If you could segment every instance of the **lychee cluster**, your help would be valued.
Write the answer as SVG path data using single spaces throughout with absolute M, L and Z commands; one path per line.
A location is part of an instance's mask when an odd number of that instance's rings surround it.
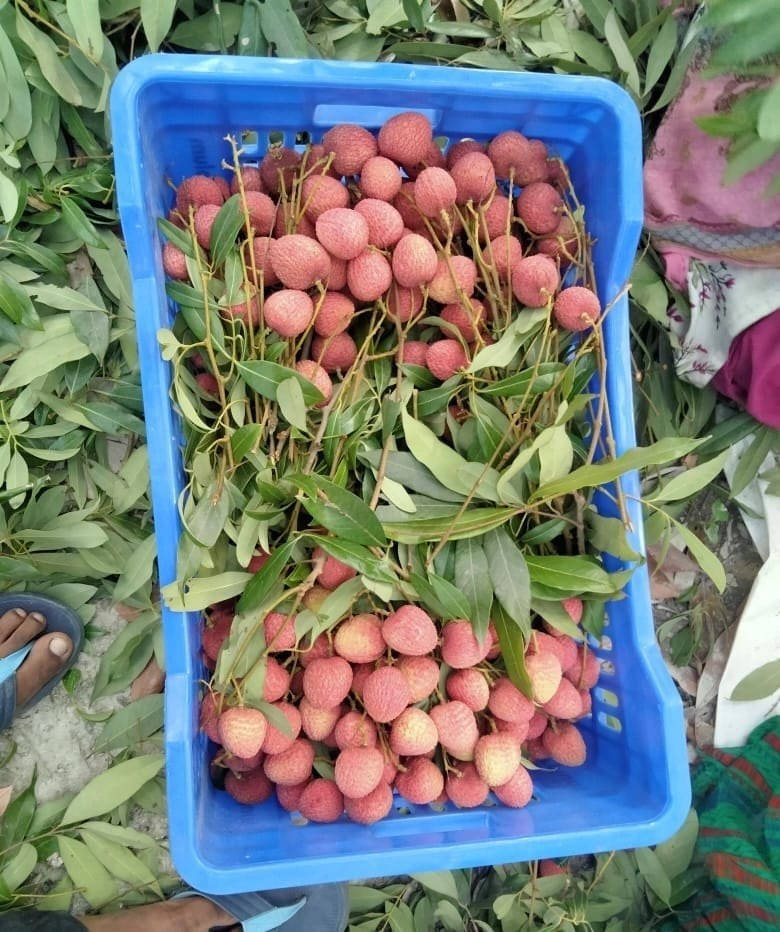
M 527 647 L 525 662 L 531 686 L 530 697 L 511 682 L 502 665 L 501 648 L 492 623 L 480 641 L 468 619 L 439 621 L 417 604 L 401 604 L 381 611 L 356 611 L 316 638 L 296 636 L 296 615 L 272 611 L 261 620 L 266 652 L 262 699 L 267 713 L 210 690 L 202 700 L 200 724 L 210 739 L 221 747 L 213 760 L 228 793 L 240 803 L 261 803 L 275 793 L 280 806 L 314 822 L 333 822 L 345 816 L 366 825 L 388 816 L 396 796 L 418 806 L 450 802 L 461 809 L 483 805 L 491 792 L 504 806 L 523 807 L 532 799 L 533 785 L 527 764 L 545 758 L 569 767 L 583 764 L 587 749 L 575 722 L 591 712 L 590 691 L 599 676 L 599 663 L 583 642 L 557 632 L 534 631 Z M 332 590 L 355 574 L 352 568 L 316 550 L 311 558 L 319 570 L 315 583 L 305 596 L 304 605 L 316 609 Z M 224 604 L 211 608 L 203 630 L 202 650 L 211 667 L 231 629 L 232 606 Z M 563 606 L 574 622 L 581 619 L 582 601 L 570 598 Z

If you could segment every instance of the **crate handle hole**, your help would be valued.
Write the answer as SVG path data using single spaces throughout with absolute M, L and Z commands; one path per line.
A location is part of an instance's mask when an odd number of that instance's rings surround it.
M 285 138 L 285 133 L 281 130 L 270 130 L 268 133 L 268 143 L 270 147 L 280 146 L 284 144 Z
M 619 698 L 615 692 L 601 688 L 596 688 L 596 696 L 603 704 L 608 705 L 614 708 L 618 708 L 620 704 Z
M 320 104 L 314 109 L 313 120 L 314 125 L 328 128 L 341 123 L 353 124 L 373 129 L 379 128 L 391 117 L 411 109 L 403 106 L 387 107 L 373 105 L 345 104 Z M 415 107 L 415 111 L 424 114 L 430 121 L 433 126 L 437 125 L 439 115 L 437 110 Z
M 618 733 L 622 732 L 622 723 L 620 719 L 615 716 L 600 712 L 598 715 L 598 721 L 607 728 Z

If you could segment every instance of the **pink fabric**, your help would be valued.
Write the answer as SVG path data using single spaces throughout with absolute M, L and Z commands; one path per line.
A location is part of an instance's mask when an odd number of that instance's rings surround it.
M 727 362 L 713 378 L 712 385 L 720 392 L 743 406 L 755 419 L 776 429 L 780 429 L 780 308 L 740 333 L 731 344 Z

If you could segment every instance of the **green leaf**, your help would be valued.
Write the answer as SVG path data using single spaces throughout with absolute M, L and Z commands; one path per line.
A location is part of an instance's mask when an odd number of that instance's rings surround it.
M 64 865 L 74 885 L 93 908 L 98 909 L 105 905 L 117 895 L 117 885 L 105 868 L 84 843 L 65 835 L 58 835 L 59 849 Z
M 310 42 L 298 18 L 295 14 L 288 0 L 260 0 L 262 29 L 266 39 L 273 48 L 277 56 L 289 58 L 319 58 L 320 54 Z
M 613 7 L 607 14 L 604 25 L 604 32 L 607 43 L 614 56 L 618 66 L 625 76 L 627 86 L 638 99 L 641 95 L 640 82 L 636 63 L 627 43 L 625 32 L 616 11 Z
M 727 186 L 734 184 L 747 174 L 755 170 L 777 154 L 778 147 L 776 142 L 763 139 L 757 137 L 737 152 L 729 152 L 728 163 L 723 175 L 722 183 Z
M 142 25 L 151 51 L 157 51 L 171 28 L 177 5 L 177 0 L 140 0 L 140 9 Z
M 156 541 L 153 534 L 146 538 L 134 549 L 125 566 L 114 588 L 113 595 L 114 602 L 120 602 L 128 598 L 144 586 L 152 577 L 156 555 Z
M 673 16 L 668 16 L 652 43 L 648 57 L 645 73 L 644 92 L 645 97 L 654 88 L 672 57 L 677 47 L 677 19 Z
M 0 29 L 0 67 L 4 71 L 6 87 L 9 95 L 9 108 L 2 121 L 3 127 L 15 142 L 20 142 L 29 134 L 32 124 L 32 113 L 30 89 L 14 48 L 5 29 Z
M 668 878 L 672 880 L 684 874 L 688 869 L 692 861 L 698 836 L 699 822 L 696 811 L 691 809 L 682 827 L 672 838 L 656 846 L 655 853 Z
M 468 613 L 455 617 L 464 617 L 470 619 L 477 638 L 481 640 L 487 630 L 493 599 L 493 591 L 488 560 L 480 538 L 468 538 L 457 542 L 455 549 L 455 581 L 457 588 L 463 595 L 467 603 Z
M 23 840 L 26 836 L 36 810 L 35 789 L 35 773 L 30 784 L 11 802 L 2 817 L 2 823 L 0 829 L 0 852 L 6 851 L 14 845 Z
M 736 498 L 756 477 L 764 461 L 776 442 L 777 432 L 765 426 L 760 426 L 751 442 L 739 457 L 739 461 L 731 480 L 730 487 L 731 498 Z
M 285 541 L 283 545 L 275 548 L 273 553 L 260 570 L 253 575 L 249 579 L 236 606 L 237 612 L 243 613 L 252 611 L 260 605 L 283 576 L 283 572 L 295 545 L 295 539 Z
M 501 607 L 497 606 L 493 613 L 492 619 L 498 635 L 503 660 L 510 680 L 528 697 L 532 697 L 532 687 L 524 663 L 526 641 L 521 630 L 513 620 L 508 617 Z
M 81 824 L 81 830 L 88 831 L 92 834 L 124 846 L 140 850 L 157 848 L 158 844 L 156 840 L 149 835 L 132 828 L 101 821 L 94 821 Z
M 637 562 L 641 559 L 641 555 L 634 551 L 629 544 L 626 529 L 621 519 L 602 516 L 591 507 L 585 512 L 585 520 L 588 530 L 588 544 L 599 552 L 611 554 L 629 562 Z
M 94 247 L 100 248 L 103 244 L 93 224 L 72 197 L 63 197 L 60 203 L 63 219 L 75 237 Z
M 757 122 L 757 131 L 760 138 L 770 142 L 780 143 L 780 82 L 776 82 L 768 90 L 761 105 Z
M 15 218 L 19 205 L 19 188 L 12 178 L 10 178 L 0 170 L 0 213 L 7 224 L 10 224 Z
M 101 21 L 100 0 L 66 0 L 66 9 L 74 29 L 77 40 L 82 50 L 91 58 L 100 60 L 103 52 L 104 38 Z
M 76 796 L 69 805 L 60 823 L 63 826 L 93 818 L 111 811 L 133 796 L 137 790 L 156 775 L 164 765 L 164 757 L 159 754 L 150 754 L 133 758 L 115 765 L 92 779 Z M 78 886 L 78 881 L 69 870 L 74 881 Z
M 184 516 L 185 529 L 195 542 L 200 546 L 206 548 L 214 546 L 223 530 L 229 515 L 230 507 L 230 497 L 225 483 L 214 480 L 203 493 L 201 497 L 190 514 Z
M 427 578 L 415 572 L 410 575 L 410 581 L 422 601 L 428 604 L 429 608 L 443 619 L 451 619 L 470 618 L 468 604 L 459 589 L 447 580 L 430 571 Z
M 647 501 L 656 503 L 678 501 L 689 498 L 709 485 L 721 472 L 730 451 L 726 450 L 719 455 L 708 461 L 680 473 L 646 496 Z
M 73 310 L 70 315 L 75 334 L 88 348 L 98 361 L 102 363 L 109 346 L 110 338 L 110 320 L 107 310 Z
M 537 555 L 528 553 L 525 559 L 532 582 L 556 590 L 578 594 L 585 592 L 611 594 L 616 591 L 615 585 L 610 576 L 593 557 L 584 556 Z
M 780 660 L 774 660 L 763 664 L 744 677 L 735 687 L 729 698 L 733 701 L 754 701 L 772 696 L 780 687 Z
M 289 368 L 267 360 L 236 363 L 236 371 L 251 389 L 261 395 L 273 401 L 277 400 L 277 390 L 279 385 L 292 377 L 297 378 L 300 383 L 305 401 L 308 405 L 313 405 L 323 400 L 323 396 L 310 381 Z
M 237 41 L 237 54 L 259 57 L 268 55 L 268 46 L 261 27 L 261 20 L 262 10 L 258 0 L 245 0 L 243 8 Z
M 451 542 L 481 535 L 504 524 L 517 514 L 516 509 L 496 507 L 468 509 L 457 517 L 449 517 L 422 519 L 411 517 L 402 522 L 384 521 L 383 526 L 386 534 L 390 539 L 400 543 L 415 544 L 440 540 L 445 533 Z
M 355 884 L 349 884 L 347 889 L 348 891 L 350 914 L 353 916 L 372 911 L 383 905 L 385 901 L 391 898 L 391 894 L 380 888 L 367 887 Z
M 577 640 L 582 640 L 582 631 L 572 620 L 563 607 L 560 600 L 552 600 L 531 598 L 531 610 L 542 618 L 549 624 L 557 630 Z
M 302 431 L 307 433 L 306 404 L 301 385 L 297 378 L 291 377 L 277 385 L 276 398 L 281 413 L 288 423 Z
M 540 467 L 539 472 L 539 483 L 543 484 L 554 481 L 568 475 L 571 470 L 574 456 L 574 449 L 566 427 L 562 424 L 547 428 L 538 436 L 536 445 L 538 450 Z M 565 411 L 566 401 L 561 401 L 561 412 Z
M 38 863 L 38 854 L 35 848 L 27 842 L 23 842 L 19 847 L 13 857 L 2 869 L 0 875 L 8 890 L 12 892 L 16 891 L 30 875 Z
M 142 890 L 146 887 L 150 888 L 159 898 L 163 895 L 156 877 L 142 861 L 126 847 L 116 842 L 105 838 L 86 829 L 82 828 L 80 834 L 88 849 L 113 876 L 129 884 L 132 888 Z
M 470 373 L 476 373 L 488 368 L 505 368 L 514 360 L 528 333 L 547 319 L 549 314 L 545 307 L 537 309 L 526 309 L 510 324 L 497 342 L 478 351 L 467 370 Z
M 244 572 L 229 571 L 206 577 L 194 577 L 188 580 L 182 593 L 179 582 L 173 582 L 162 588 L 161 593 L 171 611 L 195 611 L 204 609 L 213 603 L 235 597 L 243 592 L 251 576 Z
M 580 30 L 575 30 L 570 35 L 570 39 L 573 50 L 578 57 L 596 71 L 606 75 L 610 74 L 615 66 L 614 57 L 607 46 L 590 33 Z
M 240 195 L 232 195 L 220 208 L 215 218 L 211 233 L 210 246 L 211 259 L 214 266 L 219 266 L 224 263 L 230 251 L 235 245 L 238 234 L 244 224 L 245 219 Z
M 102 731 L 95 741 L 93 748 L 96 754 L 135 746 L 162 728 L 164 697 L 158 693 L 140 699 L 116 711 L 106 723 Z
M 428 468 L 417 460 L 410 453 L 394 451 L 389 453 L 386 459 L 385 475 L 406 488 L 442 502 L 462 503 L 463 499 L 462 495 L 451 490 L 437 481 Z M 360 459 L 369 464 L 376 470 L 379 466 L 382 451 L 361 451 Z
M 654 852 L 648 848 L 638 848 L 634 852 L 640 872 L 650 888 L 663 903 L 668 904 L 671 896 L 671 882 L 664 869 L 662 864 Z
M 697 42 L 691 41 L 680 50 L 676 57 L 668 80 L 662 93 L 648 113 L 652 113 L 664 108 L 676 98 L 682 86 L 692 59 L 699 46 Z
M 16 29 L 19 38 L 30 50 L 36 58 L 42 74 L 56 94 L 75 106 L 80 106 L 84 103 L 79 87 L 64 64 L 57 46 L 47 34 L 35 27 L 17 6 Z
M 303 536 L 315 546 L 319 546 L 328 554 L 354 568 L 359 573 L 367 579 L 382 583 L 394 584 L 398 581 L 395 574 L 386 562 L 378 559 L 365 547 L 345 540 L 311 534 L 307 534 Z
M 720 561 L 689 528 L 667 515 L 670 521 L 682 535 L 686 546 L 700 567 L 710 578 L 719 592 L 724 592 L 726 585 L 726 576 L 724 568 Z
M 448 871 L 438 871 L 436 872 L 420 873 L 411 875 L 412 879 L 416 881 L 424 888 L 436 894 L 458 902 L 458 892 L 452 872 Z
M 508 617 L 512 619 L 526 638 L 530 631 L 530 579 L 528 566 L 522 553 L 504 528 L 500 528 L 489 532 L 485 535 L 483 544 L 495 595 Z
M 425 28 L 421 6 L 418 0 L 403 0 L 403 10 L 411 28 L 418 32 L 423 32 Z
M 42 328 L 37 312 L 26 290 L 18 283 L 0 269 L 0 310 L 15 324 L 19 324 L 25 327 L 38 329 Z
M 303 506 L 316 521 L 334 533 L 337 537 L 370 547 L 374 546 L 381 547 L 387 545 L 387 539 L 380 522 L 376 515 L 362 499 L 345 489 L 319 475 L 306 476 L 294 475 L 287 478 L 309 494 L 319 492 L 321 498 L 305 497 L 301 499 Z

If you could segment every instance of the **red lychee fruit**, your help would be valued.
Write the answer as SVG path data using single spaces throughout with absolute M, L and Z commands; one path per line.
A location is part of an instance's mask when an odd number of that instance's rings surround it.
M 450 339 L 436 341 L 430 344 L 426 353 L 425 365 L 438 380 L 445 381 L 455 374 L 468 366 L 468 358 L 465 350 L 458 340 Z
M 310 821 L 320 823 L 331 823 L 337 821 L 344 812 L 344 800 L 341 792 L 334 782 L 323 778 L 314 778 L 303 790 L 299 798 L 297 808 L 301 815 Z
M 429 656 L 417 657 L 401 656 L 395 668 L 400 670 L 407 682 L 410 693 L 410 702 L 416 703 L 428 698 L 438 686 L 440 671 L 439 665 L 435 659 Z
M 221 176 L 212 176 L 212 179 L 218 187 L 223 197 L 223 200 L 227 200 L 231 196 L 230 186 L 228 180 Z
M 601 306 L 597 295 L 590 289 L 578 286 L 573 286 L 562 290 L 556 299 L 553 308 L 553 313 L 557 323 L 563 328 L 576 332 L 584 331 L 595 324 L 601 313 Z
M 541 181 L 545 181 L 548 173 L 546 156 L 524 136 L 518 132 L 510 130 L 499 134 L 489 143 L 487 153 L 495 169 L 496 176 L 500 179 L 511 179 L 515 183 L 522 186 Z
M 547 877 L 568 874 L 567 870 L 552 859 L 543 859 L 538 862 L 538 877 Z
M 391 811 L 393 804 L 393 793 L 388 783 L 381 781 L 377 787 L 366 796 L 356 799 L 345 798 L 345 812 L 351 820 L 357 823 L 366 825 L 374 823 L 386 817 Z
M 245 195 L 246 207 L 250 225 L 253 229 L 255 234 L 262 236 L 268 235 L 272 232 L 276 216 L 276 205 L 266 194 L 256 191 L 246 191 Z
M 317 306 L 314 321 L 315 332 L 321 337 L 332 337 L 345 331 L 349 326 L 354 318 L 355 310 L 354 302 L 347 296 L 337 291 L 327 291 L 322 297 Z
M 250 758 L 241 758 L 223 751 L 222 755 L 218 756 L 217 761 L 221 756 L 221 766 L 236 773 L 246 773 L 256 769 L 261 765 L 265 753 L 261 750 Z
M 232 621 L 232 615 L 227 614 L 223 615 L 214 613 L 207 621 L 201 633 L 201 645 L 206 656 L 215 661 L 218 659 L 220 649 L 230 632 Z
M 490 645 L 490 640 L 486 635 L 481 642 L 477 640 L 470 622 L 462 619 L 457 619 L 446 624 L 443 628 L 441 654 L 445 663 L 454 669 L 460 669 L 474 666 L 484 660 Z
M 474 749 L 479 737 L 479 733 L 476 718 L 474 712 L 462 702 L 455 699 L 432 707 L 429 713 L 436 727 L 440 743 L 446 752 L 459 760 L 466 761 L 473 759 Z
M 312 322 L 314 315 L 314 305 L 308 294 L 303 290 L 283 289 L 269 295 L 265 300 L 264 309 L 264 317 L 266 325 L 281 336 L 287 338 L 296 337 L 305 332 Z
M 580 698 L 582 705 L 582 711 L 579 717 L 586 717 L 592 713 L 592 696 L 589 690 L 585 689 L 581 689 L 579 692 Z
M 374 663 L 368 663 L 364 664 L 357 664 L 353 666 L 353 676 L 352 693 L 357 697 L 362 700 L 363 688 L 368 677 L 374 672 L 375 668 Z
M 391 204 L 383 200 L 371 198 L 364 198 L 355 205 L 354 211 L 364 218 L 368 226 L 369 231 L 368 244 L 381 249 L 386 249 L 396 244 L 404 233 L 404 221 L 397 209 Z
M 320 337 L 315 337 L 312 342 L 310 351 L 313 358 L 329 373 L 346 372 L 354 365 L 358 355 L 358 349 L 356 343 L 349 333 L 340 333 L 330 338 Z
M 491 688 L 488 703 L 488 708 L 492 714 L 499 718 L 509 721 L 529 721 L 534 714 L 534 704 L 506 677 L 498 678 Z
M 278 701 L 283 697 L 289 688 L 290 682 L 290 674 L 273 656 L 267 656 L 265 660 L 266 669 L 263 690 L 263 697 L 264 701 L 271 703 Z
M 349 124 L 339 124 L 328 130 L 322 138 L 322 144 L 326 152 L 334 154 L 332 164 L 334 169 L 339 175 L 348 176 L 359 174 L 367 161 L 377 155 L 378 148 L 377 141 L 371 132 L 360 126 Z
M 372 663 L 380 658 L 385 652 L 386 648 L 382 623 L 376 615 L 363 613 L 348 618 L 340 624 L 336 631 L 334 639 L 335 652 L 349 662 L 355 664 Z
M 398 193 L 393 200 L 392 204 L 401 216 L 405 227 L 412 231 L 419 232 L 424 226 L 424 220 L 418 208 L 414 199 L 414 182 L 407 181 L 402 183 Z
M 262 749 L 267 754 L 277 754 L 287 750 L 300 735 L 302 720 L 298 708 L 290 703 L 286 702 L 277 702 L 272 704 L 287 721 L 289 734 L 277 727 L 269 720 L 268 727 Z
M 436 253 L 432 245 L 419 234 L 412 233 L 403 236 L 396 245 L 392 257 L 392 269 L 396 282 L 404 288 L 416 288 L 431 281 L 437 270 L 437 260 Z
M 358 186 L 364 199 L 377 199 L 384 202 L 391 202 L 400 189 L 402 182 L 402 178 L 398 166 L 391 160 L 383 156 L 376 156 L 367 160 L 362 167 Z
M 321 658 L 313 661 L 306 667 L 303 682 L 304 695 L 315 708 L 324 709 L 331 709 L 338 705 L 345 699 L 349 692 L 352 684 L 352 669 L 349 663 L 343 657 L 336 656 L 328 658 Z
M 403 164 L 403 168 L 407 176 L 415 182 L 420 175 L 427 167 L 433 167 L 444 169 L 446 165 L 446 158 L 441 149 L 434 140 L 431 140 L 423 157 L 420 161 L 414 164 Z
M 297 811 L 301 795 L 310 781 L 306 781 L 299 784 L 286 786 L 284 785 L 275 785 L 276 796 L 280 806 L 288 812 L 293 812 Z
M 221 742 L 218 725 L 220 714 L 220 707 L 218 698 L 214 693 L 206 692 L 201 701 L 199 719 L 199 724 L 200 728 L 207 736 L 211 741 L 217 744 Z
M 357 711 L 351 710 L 343 715 L 336 724 L 334 732 L 335 741 L 340 750 L 351 747 L 376 747 L 378 740 L 378 734 L 376 726 L 371 719 Z
M 316 751 L 310 741 L 304 738 L 297 738 L 287 750 L 278 754 L 266 756 L 263 763 L 263 768 L 266 774 L 275 784 L 293 786 L 308 780 L 311 775 Z
M 465 256 L 454 255 L 444 259 L 439 259 L 434 275 L 428 281 L 428 292 L 432 299 L 443 304 L 459 303 L 465 298 L 469 298 L 474 293 L 477 277 L 477 269 L 473 260 Z
M 535 740 L 541 737 L 548 725 L 548 717 L 540 710 L 536 710 L 528 724 L 528 731 L 526 736 L 526 740 Z
M 438 631 L 430 615 L 416 605 L 403 605 L 394 612 L 387 616 L 381 628 L 382 635 L 388 647 L 401 654 L 413 656 L 421 656 L 433 653 L 438 643 Z
M 452 670 L 447 678 L 446 685 L 446 691 L 449 698 L 453 700 L 458 700 L 462 702 L 475 712 L 484 710 L 487 706 L 490 694 L 490 687 L 485 677 L 479 670 L 472 668 Z
M 560 663 L 557 657 L 551 653 L 544 651 L 527 654 L 525 660 L 526 670 L 532 686 L 534 700 L 541 704 L 548 702 L 556 692 L 561 681 L 562 671 Z
M 419 341 L 408 341 L 403 344 L 402 349 L 400 363 L 407 365 L 414 365 L 424 367 L 428 346 L 426 343 Z
M 585 762 L 587 753 L 583 737 L 575 725 L 567 722 L 560 723 L 554 728 L 548 728 L 541 737 L 543 746 L 548 755 L 559 764 L 572 767 L 581 766 Z
M 438 743 L 438 732 L 435 724 L 428 714 L 421 709 L 412 706 L 403 710 L 399 716 L 392 723 L 389 740 L 390 747 L 394 753 L 400 756 L 414 756 L 426 754 L 434 750 Z
M 350 292 L 357 300 L 365 302 L 374 302 L 387 291 L 393 281 L 393 274 L 390 264 L 384 255 L 370 247 L 358 256 L 347 263 L 347 284 Z
M 277 194 L 282 190 L 289 193 L 298 170 L 301 158 L 300 154 L 292 148 L 284 147 L 273 147 L 267 151 L 260 164 L 259 169 L 262 182 L 265 189 L 271 194 Z
M 528 737 L 529 723 L 524 720 L 508 721 L 498 718 L 494 718 L 495 725 L 498 731 L 510 734 L 521 744 L 526 741 Z
M 419 112 L 402 112 L 388 119 L 380 129 L 377 138 L 379 153 L 399 164 L 413 165 L 423 160 L 428 152 L 432 139 L 433 129 L 427 117 Z
M 327 210 L 318 217 L 315 226 L 317 238 L 322 246 L 332 255 L 345 260 L 353 259 L 365 250 L 369 242 L 369 230 L 368 223 L 362 215 L 351 209 L 338 207 Z
M 550 302 L 560 284 L 560 277 L 555 262 L 547 256 L 539 255 L 531 255 L 521 259 L 513 266 L 511 279 L 513 293 L 519 302 L 530 308 L 544 307 Z
M 258 769 L 245 773 L 237 773 L 230 771 L 225 775 L 225 790 L 237 802 L 248 805 L 259 804 L 268 799 L 273 794 L 273 785 L 262 769 Z
M 512 270 L 523 257 L 522 243 L 515 237 L 502 234 L 491 240 L 484 253 L 485 259 L 495 271 L 500 282 L 505 282 L 509 280 L 512 274 Z
M 494 786 L 493 791 L 496 797 L 505 805 L 515 808 L 522 808 L 530 802 L 533 794 L 533 785 L 531 777 L 525 767 L 519 765 L 509 780 L 501 786 Z
M 300 360 L 295 365 L 295 370 L 303 377 L 312 383 L 323 396 L 323 400 L 317 403 L 316 407 L 322 407 L 328 403 L 332 395 L 333 387 L 331 379 L 325 369 L 313 360 Z
M 242 758 L 251 758 L 260 751 L 267 731 L 267 720 L 260 710 L 247 707 L 233 707 L 223 711 L 219 717 L 218 728 L 221 745 L 230 753 Z
M 406 323 L 418 315 L 423 308 L 424 296 L 421 288 L 403 288 L 394 282 L 389 291 L 387 297 L 387 314 L 391 319 L 400 323 Z
M 572 638 L 567 636 L 555 637 L 551 635 L 535 631 L 528 645 L 529 652 L 533 653 L 544 650 L 554 654 L 558 659 L 564 674 L 577 663 L 577 645 Z
M 270 247 L 270 258 L 273 269 L 286 288 L 304 291 L 319 281 L 326 280 L 330 272 L 330 259 L 325 249 L 315 240 L 300 234 L 290 234 L 273 241 Z
M 437 167 L 430 167 L 422 170 L 415 181 L 414 190 L 414 198 L 421 213 L 430 218 L 438 217 L 441 211 L 446 211 L 455 204 L 457 192 L 454 180 L 445 169 Z
M 171 278 L 176 280 L 185 281 L 189 279 L 189 273 L 187 268 L 186 257 L 183 251 L 172 243 L 166 242 L 163 248 L 163 267 L 166 274 Z
M 466 154 L 473 152 L 485 153 L 485 144 L 474 139 L 462 139 L 450 147 L 446 154 L 446 167 L 449 169 L 461 158 Z
M 362 798 L 372 792 L 381 781 L 385 762 L 382 752 L 377 747 L 350 747 L 340 751 L 334 766 L 336 784 L 346 798 L 353 799 Z
M 409 802 L 416 805 L 426 805 L 435 801 L 440 795 L 444 788 L 444 778 L 436 763 L 424 757 L 416 757 L 409 761 L 404 772 L 399 773 L 395 779 L 395 787 L 401 795 Z
M 486 783 L 491 787 L 501 786 L 510 780 L 520 764 L 521 758 L 521 742 L 509 732 L 495 732 L 480 737 L 476 744 L 474 751 L 474 763 L 479 774 Z
M 581 623 L 583 612 L 583 600 L 577 597 L 569 597 L 561 601 L 562 606 L 576 626 Z
M 406 678 L 402 672 L 395 667 L 386 666 L 373 671 L 366 679 L 363 685 L 362 701 L 368 715 L 376 722 L 383 723 L 390 722 L 398 716 L 411 701 L 411 695 Z
M 266 646 L 273 651 L 281 651 L 293 649 L 297 642 L 295 630 L 295 615 L 276 612 L 271 612 L 265 618 L 263 623 Z
M 572 720 L 582 716 L 582 702 L 579 691 L 574 684 L 564 677 L 560 682 L 554 694 L 543 706 L 544 711 L 552 718 Z
M 489 789 L 487 784 L 478 773 L 473 763 L 458 764 L 457 771 L 449 771 L 445 784 L 446 792 L 449 800 L 460 808 L 474 808 L 483 804 L 488 797 Z
M 176 209 L 185 221 L 189 218 L 189 211 L 191 207 L 197 210 L 200 206 L 209 205 L 221 206 L 225 199 L 220 185 L 216 183 L 213 179 L 203 175 L 195 175 L 183 180 L 179 185 L 176 192 Z
M 312 558 L 315 563 L 324 557 L 322 567 L 317 577 L 318 584 L 325 589 L 334 590 L 343 583 L 357 575 L 357 571 L 352 567 L 327 554 L 318 546 L 312 553 Z
M 455 162 L 450 171 L 457 190 L 457 203 L 461 205 L 471 202 L 478 204 L 485 202 L 493 195 L 496 189 L 496 174 L 492 163 L 486 154 L 479 152 L 471 152 L 465 154 Z
M 501 235 L 510 235 L 514 218 L 512 202 L 504 195 L 496 194 L 489 202 L 480 208 L 477 229 L 480 242 L 485 243 L 490 241 Z
M 256 293 L 252 290 L 247 294 L 243 294 L 238 302 L 234 304 L 226 306 L 221 309 L 224 316 L 229 319 L 236 319 L 241 320 L 247 327 L 250 320 L 255 328 L 260 324 L 260 308 Z
M 551 235 L 538 239 L 535 245 L 536 251 L 559 261 L 561 268 L 565 268 L 578 258 L 579 252 L 579 246 L 577 230 L 574 223 L 569 216 L 564 215 L 561 218 L 557 228 Z
M 598 682 L 601 671 L 599 661 L 594 653 L 582 645 L 578 649 L 578 657 L 576 663 L 566 671 L 566 676 L 580 689 L 592 689 Z
M 551 234 L 556 230 L 561 219 L 563 207 L 563 200 L 557 189 L 545 182 L 541 181 L 530 184 L 523 188 L 515 203 L 517 215 L 531 233 L 537 235 Z
M 211 244 L 211 233 L 215 219 L 221 207 L 212 203 L 208 203 L 196 209 L 194 220 L 195 230 L 197 240 L 201 247 L 205 249 L 209 249 Z
M 478 338 L 486 317 L 486 309 L 484 304 L 480 299 L 471 298 L 463 304 L 457 303 L 448 304 L 442 310 L 440 314 L 442 320 L 456 327 L 465 342 L 472 343 Z
M 248 274 L 253 277 L 254 284 L 259 287 L 261 283 L 267 288 L 279 283 L 278 277 L 273 270 L 270 259 L 270 246 L 273 240 L 267 236 L 262 237 L 256 237 L 252 240 L 251 255 L 245 250 Z M 254 272 L 252 265 L 254 261 Z
M 257 167 L 249 165 L 245 165 L 240 168 L 239 173 L 234 173 L 230 181 L 229 188 L 229 194 L 239 194 L 241 189 L 242 184 L 245 191 L 251 191 L 264 192 L 264 188 L 260 172 Z
M 273 235 L 278 238 L 290 234 L 298 234 L 311 238 L 315 238 L 315 224 L 304 214 L 299 214 L 293 202 L 283 200 L 279 202 L 273 231 Z
M 347 281 L 347 261 L 335 257 L 331 257 L 331 271 L 326 283 L 331 291 L 337 292 L 346 287 Z
M 313 741 L 324 741 L 335 728 L 342 714 L 342 706 L 339 704 L 332 708 L 323 709 L 315 708 L 305 695 L 299 700 L 299 708 L 301 716 L 301 727 L 304 734 Z

